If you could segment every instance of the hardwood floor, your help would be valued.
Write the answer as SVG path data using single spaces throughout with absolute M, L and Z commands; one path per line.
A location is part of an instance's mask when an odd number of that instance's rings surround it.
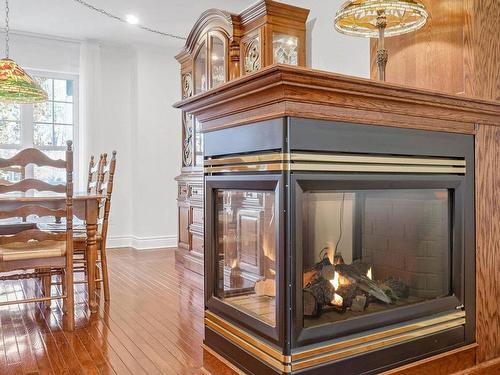
M 214 375 L 234 375 L 242 373 L 210 351 L 203 353 L 202 347 L 203 333 L 203 281 L 202 277 L 175 264 L 174 249 L 139 251 L 129 249 L 115 249 L 108 252 L 110 279 L 111 302 L 100 301 L 98 314 L 90 316 L 86 300 L 86 287 L 82 284 L 76 285 L 76 330 L 72 333 L 61 330 L 62 315 L 60 302 L 53 301 L 50 309 L 45 309 L 42 304 L 0 306 L 0 375 L 64 374 L 69 375 L 92 374 L 108 375 L 181 374 L 209 374 L 202 365 Z M 39 287 L 31 280 L 25 281 L 0 283 L 1 300 L 23 299 Z M 491 367 L 474 369 L 470 374 L 497 374 L 498 362 Z M 402 368 L 401 374 L 420 373 L 418 365 L 414 372 Z M 53 294 L 59 287 L 53 286 Z M 425 364 L 429 359 L 420 362 Z
M 109 250 L 109 265 L 111 300 L 108 304 L 100 301 L 98 314 L 90 316 L 86 302 L 86 288 L 82 283 L 75 287 L 75 305 L 76 329 L 72 334 L 61 329 L 62 321 L 61 304 L 57 301 L 53 301 L 50 309 L 46 309 L 40 304 L 18 305 L 0 307 L 0 375 L 74 374 L 202 374 L 203 306 L 203 281 L 202 277 L 175 265 L 174 250 L 170 249 L 139 252 L 131 249 Z M 34 281 L 20 281 L 0 283 L 0 289 L 3 299 L 20 299 L 32 294 L 38 286 Z M 53 286 L 53 293 L 57 290 L 58 286 Z

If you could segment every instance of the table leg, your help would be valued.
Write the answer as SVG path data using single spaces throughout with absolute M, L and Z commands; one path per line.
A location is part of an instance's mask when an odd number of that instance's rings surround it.
M 98 308 L 96 301 L 95 288 L 95 273 L 97 250 L 97 244 L 96 240 L 97 230 L 98 202 L 95 200 L 87 200 L 86 205 L 86 219 L 87 241 L 86 245 L 87 253 L 87 280 L 89 301 L 89 305 L 91 313 L 97 312 Z

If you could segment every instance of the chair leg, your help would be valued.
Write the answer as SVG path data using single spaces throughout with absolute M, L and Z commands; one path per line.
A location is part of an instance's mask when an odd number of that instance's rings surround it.
M 101 278 L 101 274 L 102 262 L 101 263 L 101 267 L 99 267 L 98 262 L 99 264 L 98 260 L 96 263 L 95 274 L 95 279 L 97 280 Z M 96 290 L 100 291 L 101 287 L 101 282 L 97 282 L 96 280 Z
M 52 279 L 51 281 L 51 276 L 42 276 L 42 284 L 44 297 L 51 297 L 51 285 Z M 49 301 L 45 301 L 45 308 L 50 308 L 51 304 L 51 300 L 47 300 Z
M 61 291 L 63 295 L 66 295 L 67 291 L 66 284 L 66 279 L 64 274 L 59 276 L 61 284 Z M 62 308 L 64 314 L 68 313 L 67 312 L 67 305 L 66 301 L 63 301 Z
M 84 272 L 84 276 L 86 280 L 87 278 L 87 273 L 88 259 L 87 252 L 86 249 L 83 253 L 83 258 L 85 266 Z
M 65 278 L 64 282 L 66 283 L 66 297 L 64 303 L 67 305 L 65 309 L 66 313 L 67 331 L 74 331 L 74 291 L 73 276 L 73 272 L 65 272 Z
M 107 262 L 106 249 L 106 248 L 101 241 L 100 251 L 101 261 L 102 285 L 103 283 L 103 285 L 105 301 L 109 301 L 110 299 L 108 272 Z

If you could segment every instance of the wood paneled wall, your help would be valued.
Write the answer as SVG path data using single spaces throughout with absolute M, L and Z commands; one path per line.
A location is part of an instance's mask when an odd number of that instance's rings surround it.
M 471 96 L 500 101 L 500 4 L 499 0 L 465 0 L 465 11 L 466 27 L 464 31 L 464 41 L 465 91 L 466 95 Z
M 487 361 L 500 356 L 500 127 L 479 126 L 476 135 L 476 284 L 477 288 L 476 295 L 476 314 L 477 318 L 476 339 L 479 345 L 477 352 L 477 362 Z
M 500 0 L 423 0 L 431 15 L 427 25 L 417 32 L 391 38 L 386 41 L 386 47 L 390 53 L 386 79 L 390 82 L 481 98 L 500 101 Z M 480 363 L 500 357 L 500 177 L 500 128 L 488 126 L 476 126 L 476 264 L 477 280 L 477 328 L 476 337 L 478 345 L 476 359 Z M 376 41 L 372 40 L 371 47 L 372 51 L 371 76 L 376 79 L 376 66 L 374 59 L 376 48 Z
M 500 2 L 496 0 L 423 0 L 431 15 L 426 25 L 420 31 L 386 39 L 386 45 L 389 55 L 387 70 L 387 81 L 418 87 L 496 100 L 500 100 Z M 371 41 L 371 77 L 376 80 L 376 66 L 375 62 L 376 40 Z
M 465 92 L 463 53 L 463 34 L 465 26 L 465 16 L 463 10 L 465 0 L 445 0 L 437 1 L 428 0 L 424 2 L 430 14 L 431 18 L 423 29 L 416 32 L 386 39 L 386 45 L 389 55 L 386 75 L 387 81 L 424 88 L 431 88 L 456 94 Z M 376 40 L 371 40 L 372 51 L 371 68 L 371 75 L 374 80 L 377 76 L 377 67 L 375 62 Z M 439 69 L 440 65 L 444 69 Z

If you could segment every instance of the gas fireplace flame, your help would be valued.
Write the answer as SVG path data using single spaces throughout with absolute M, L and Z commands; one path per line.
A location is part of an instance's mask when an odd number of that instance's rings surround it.
M 367 272 L 366 275 L 370 280 L 373 280 L 372 273 L 372 268 L 370 267 Z
M 334 299 L 331 302 L 332 305 L 339 306 L 341 307 L 343 304 L 343 298 L 339 295 L 335 293 L 334 295 Z
M 330 282 L 333 286 L 336 291 L 339 289 L 340 285 L 340 276 L 338 272 L 334 272 L 334 279 L 330 280 Z M 334 293 L 334 297 L 330 303 L 333 305 L 338 306 L 342 306 L 343 304 L 343 297 L 336 293 Z
M 330 280 L 330 282 L 337 291 L 340 285 L 339 276 L 338 272 L 335 271 L 334 274 L 334 279 Z

